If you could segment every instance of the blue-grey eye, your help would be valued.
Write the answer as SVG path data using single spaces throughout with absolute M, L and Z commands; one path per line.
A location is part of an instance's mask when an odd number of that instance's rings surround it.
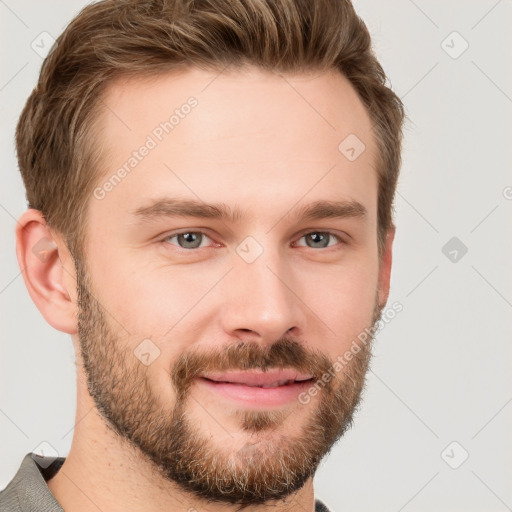
M 334 235 L 328 232 L 312 232 L 302 236 L 307 242 L 307 246 L 313 248 L 324 248 L 329 246 L 329 241 L 334 238 Z
M 199 232 L 184 232 L 186 233 L 181 233 L 170 236 L 165 240 L 170 240 L 176 238 L 178 242 L 178 246 L 184 249 L 195 249 L 200 247 L 202 242 L 205 235 Z

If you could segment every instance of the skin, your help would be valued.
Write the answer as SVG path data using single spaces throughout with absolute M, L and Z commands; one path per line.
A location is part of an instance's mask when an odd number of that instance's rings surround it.
M 382 309 L 388 300 L 394 228 L 389 230 L 381 260 L 377 251 L 377 198 L 376 151 L 369 116 L 348 81 L 335 71 L 284 75 L 249 68 L 216 73 L 195 69 L 164 74 L 157 77 L 115 80 L 103 100 L 110 107 L 100 113 L 101 149 L 104 155 L 101 184 L 143 144 L 149 133 L 192 95 L 199 103 L 104 199 L 89 198 L 85 251 L 90 289 L 110 335 L 104 334 L 134 374 L 121 373 L 121 363 L 111 374 L 147 384 L 149 396 L 170 415 L 179 398 L 168 374 L 183 353 L 219 353 L 238 340 L 268 350 L 276 341 L 288 337 L 305 347 L 307 354 L 319 353 L 332 363 L 349 348 L 358 335 L 374 323 L 376 310 Z M 76 423 L 71 449 L 61 470 L 47 484 L 63 508 L 76 512 L 103 510 L 128 512 L 195 509 L 199 511 L 238 510 L 239 505 L 205 501 L 159 473 L 151 460 L 108 427 L 88 388 L 88 376 L 82 365 L 76 266 L 59 233 L 49 228 L 37 210 L 26 210 L 17 226 L 17 256 L 29 294 L 50 325 L 71 335 L 77 357 L 77 400 Z M 275 409 L 286 417 L 260 432 L 243 430 L 241 418 L 225 400 L 193 383 L 184 404 L 186 416 L 208 440 L 210 450 L 225 457 L 238 453 L 250 442 L 256 442 L 270 462 L 278 449 L 271 442 L 286 439 L 308 439 L 304 429 L 327 396 L 321 392 L 306 405 L 296 403 Z M 213 203 L 222 202 L 245 212 L 237 222 L 189 217 L 162 218 L 141 222 L 130 212 L 153 198 L 176 197 Z M 295 208 L 320 200 L 358 200 L 369 212 L 365 218 L 327 219 L 297 222 L 292 215 Z M 313 474 L 298 490 L 280 500 L 248 505 L 245 510 L 314 510 Z M 133 357 L 134 349 L 148 337 L 160 349 L 160 355 L 147 367 Z M 367 148 L 355 161 L 349 161 L 337 147 L 350 134 L 356 134 Z M 207 234 L 199 249 L 180 249 L 177 237 L 168 238 L 179 230 Z M 250 235 L 264 250 L 250 265 L 235 250 Z M 339 236 L 326 249 L 307 245 L 305 234 L 329 231 Z M 56 244 L 44 259 L 31 250 L 44 236 Z M 332 385 L 346 391 L 349 366 Z M 102 333 L 89 323 L 91 344 Z M 144 407 L 141 397 L 135 393 L 130 407 Z M 356 377 L 362 387 L 364 374 Z

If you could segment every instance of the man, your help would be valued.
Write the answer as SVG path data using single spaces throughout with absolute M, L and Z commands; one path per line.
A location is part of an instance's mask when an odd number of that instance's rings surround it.
M 77 360 L 77 407 L 74 434 L 69 455 L 52 460 L 30 452 L 0 498 L 0 510 L 113 511 L 328 510 L 314 494 L 313 478 L 319 464 L 351 424 L 360 399 L 371 354 L 371 335 L 388 298 L 394 233 L 392 204 L 399 171 L 403 106 L 385 83 L 385 74 L 372 53 L 368 31 L 347 0 L 131 1 L 102 1 L 85 8 L 64 31 L 42 67 L 40 78 L 22 113 L 16 135 L 18 158 L 30 205 L 17 225 L 17 255 L 28 291 L 48 323 L 72 336 Z

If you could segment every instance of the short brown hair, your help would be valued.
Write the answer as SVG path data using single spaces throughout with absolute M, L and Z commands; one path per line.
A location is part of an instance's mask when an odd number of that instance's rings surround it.
M 381 256 L 387 231 L 393 224 L 393 202 L 401 161 L 401 146 L 404 109 L 401 101 L 386 83 L 386 76 L 372 50 L 369 32 L 348 0 L 105 0 L 87 6 L 75 17 L 59 38 L 43 64 L 38 82 L 23 110 L 16 131 L 17 156 L 26 191 L 29 207 L 40 210 L 50 227 L 63 235 L 73 256 L 80 254 L 85 233 L 87 204 L 97 179 L 99 156 L 92 143 L 95 114 L 101 105 L 101 95 L 113 79 L 125 75 L 147 75 L 187 66 L 218 70 L 230 65 L 252 64 L 263 69 L 284 72 L 338 69 L 350 82 L 370 114 L 378 150 L 378 247 Z

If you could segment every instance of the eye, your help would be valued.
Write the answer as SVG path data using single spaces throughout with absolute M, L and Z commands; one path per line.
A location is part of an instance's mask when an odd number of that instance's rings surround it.
M 203 247 L 202 242 L 205 238 L 210 239 L 205 233 L 201 232 L 187 231 L 188 232 L 177 233 L 166 237 L 161 241 L 166 243 L 172 239 L 176 239 L 178 243 L 177 244 L 170 242 L 173 245 L 177 245 L 183 249 L 197 249 Z
M 161 240 L 163 243 L 175 245 L 182 249 L 187 250 L 197 249 L 201 248 L 208 247 L 208 243 L 202 243 L 212 239 L 203 232 L 199 231 L 185 231 L 180 233 L 176 233 L 167 236 Z M 340 236 L 328 231 L 312 231 L 302 235 L 299 240 L 304 239 L 306 240 L 306 246 L 315 249 L 322 249 L 335 246 L 337 241 L 338 242 L 344 243 Z M 172 241 L 176 238 L 176 243 Z M 305 246 L 303 245 L 299 244 L 299 246 Z
M 302 235 L 301 239 L 304 238 L 308 247 L 315 248 L 326 248 L 337 244 L 329 244 L 329 242 L 333 240 L 343 243 L 343 240 L 338 236 L 333 233 L 329 232 L 321 231 L 311 231 L 313 232 L 306 233 Z

